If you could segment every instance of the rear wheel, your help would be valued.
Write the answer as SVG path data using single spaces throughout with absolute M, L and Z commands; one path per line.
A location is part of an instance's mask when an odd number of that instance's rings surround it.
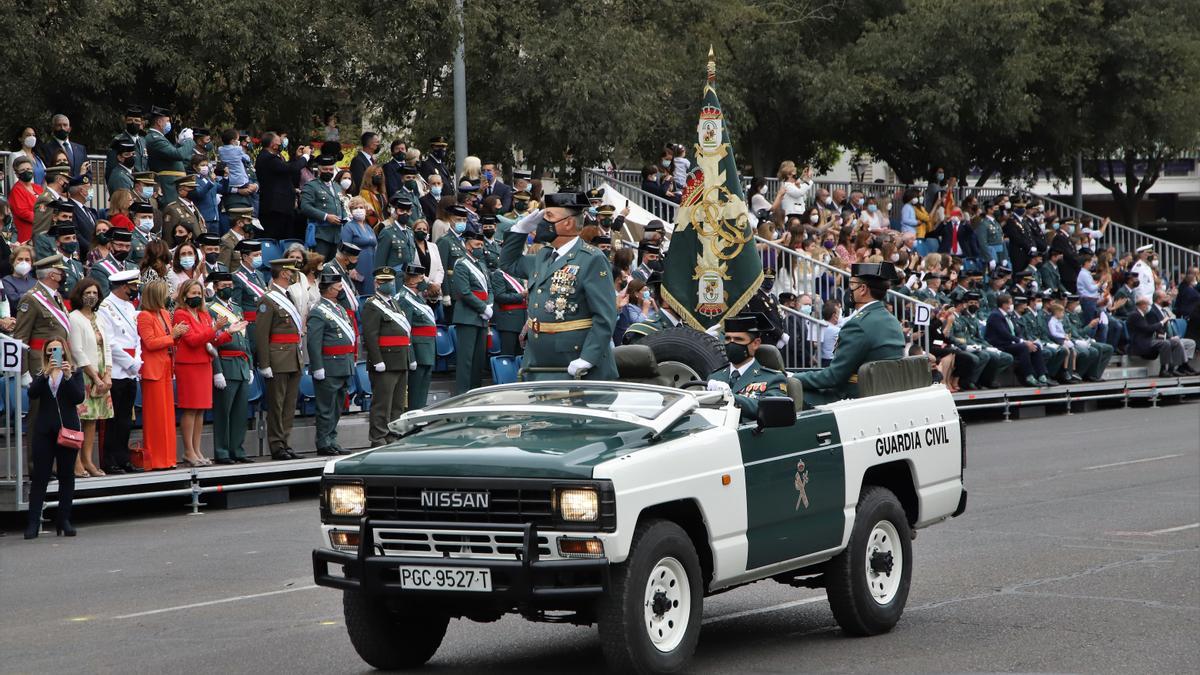
M 419 615 L 407 615 L 389 610 L 383 602 L 371 599 L 361 592 L 345 591 L 343 595 L 343 608 L 346 627 L 353 646 L 361 658 L 370 665 L 381 670 L 411 669 L 423 665 L 436 653 L 445 634 L 449 620 L 447 616 L 423 614 Z
M 912 563 L 911 532 L 907 517 L 899 501 L 891 491 L 877 486 L 866 486 L 860 498 L 848 547 L 826 565 L 827 597 L 835 618 L 844 631 L 852 635 L 865 636 L 887 632 L 899 621 L 906 603 L 910 585 Z

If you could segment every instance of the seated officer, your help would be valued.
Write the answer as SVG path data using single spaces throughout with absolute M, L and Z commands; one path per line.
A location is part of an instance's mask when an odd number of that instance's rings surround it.
M 760 333 L 771 328 L 770 322 L 761 314 L 741 314 L 724 320 L 725 332 L 725 349 L 730 365 L 712 373 L 706 387 L 710 391 L 732 391 L 743 420 L 753 420 L 757 418 L 758 400 L 763 397 L 776 396 L 786 397 L 786 375 L 782 372 L 765 367 L 756 360 L 755 354 L 762 343 Z
M 880 360 L 900 359 L 904 356 L 905 340 L 900 323 L 880 301 L 885 298 L 891 281 L 896 278 L 894 267 L 891 263 L 856 263 L 851 266 L 850 290 L 856 310 L 842 323 L 830 365 L 820 370 L 799 373 L 795 376 L 803 385 L 804 406 L 809 407 L 857 396 L 857 372 L 862 363 Z

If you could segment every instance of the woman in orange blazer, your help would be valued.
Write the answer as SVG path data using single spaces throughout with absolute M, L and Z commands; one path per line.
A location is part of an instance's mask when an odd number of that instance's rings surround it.
M 177 406 L 182 411 L 181 426 L 184 449 L 184 463 L 188 465 L 207 465 L 212 463 L 203 456 L 200 445 L 204 411 L 212 408 L 214 380 L 212 362 L 208 348 L 229 342 L 233 337 L 226 331 L 228 319 L 222 315 L 214 322 L 204 302 L 204 286 L 197 279 L 185 279 L 179 286 L 176 296 L 174 320 L 176 324 L 189 326 L 187 332 L 180 338 L 175 364 L 177 387 Z
M 147 459 L 143 468 L 150 470 L 173 469 L 176 464 L 175 406 L 172 386 L 173 362 L 176 339 L 188 331 L 187 323 L 172 327 L 166 305 L 169 288 L 165 280 L 157 279 L 147 284 L 142 294 L 141 310 L 137 318 L 138 331 L 142 346 L 143 361 L 141 371 L 143 436 Z

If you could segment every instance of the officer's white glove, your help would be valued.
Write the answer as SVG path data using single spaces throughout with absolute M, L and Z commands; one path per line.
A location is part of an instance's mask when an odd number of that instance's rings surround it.
M 511 232 L 522 234 L 528 234 L 533 232 L 541 218 L 542 209 L 538 209 L 531 212 L 522 218 L 511 228 Z
M 213 379 L 214 387 L 219 390 L 223 390 L 227 387 L 227 383 L 225 378 L 222 373 L 215 373 Z
M 776 349 L 783 349 L 790 341 L 790 335 L 786 333 L 782 333 L 780 340 L 776 344 Z
M 179 140 L 182 141 L 192 140 L 194 136 L 193 130 L 190 128 L 186 128 L 181 130 L 178 136 Z
M 716 380 L 709 380 L 705 388 L 709 391 L 729 392 L 731 389 L 728 383 Z
M 705 334 L 706 333 L 716 338 L 720 339 L 721 324 L 717 323 L 705 330 Z
M 219 355 L 217 350 L 215 346 L 210 343 L 206 343 L 205 348 L 206 346 L 206 351 L 214 357 L 218 357 Z
M 314 380 L 320 381 L 325 379 L 325 369 L 322 368 L 312 371 L 312 376 Z
M 1029 251 L 1030 255 L 1036 255 L 1038 251 L 1036 247 L 1031 247 Z
M 248 386 L 253 384 L 255 380 L 254 370 L 250 370 L 249 377 L 249 379 L 247 383 Z
M 443 295 L 441 299 L 442 305 L 446 307 L 451 307 L 451 299 L 449 295 Z
M 273 378 L 273 373 L 272 368 L 268 367 L 259 369 L 259 372 L 264 378 L 269 379 Z
M 491 319 L 493 315 L 493 310 L 492 306 L 487 306 L 484 312 L 480 314 L 484 321 L 487 321 Z
M 989 347 L 986 349 L 990 352 L 996 353 L 1000 353 L 1002 351 L 997 348 L 993 347 Z
M 384 362 L 378 362 L 380 363 L 375 363 L 373 367 L 376 372 L 384 372 L 386 367 Z
M 572 361 L 568 364 L 567 370 L 569 375 L 574 376 L 593 367 L 593 364 L 585 359 L 580 358 Z
M 143 364 L 142 360 L 138 358 L 134 358 L 132 366 L 132 369 L 136 372 L 140 373 Z
M 22 386 L 27 387 L 31 385 L 32 381 L 32 377 L 30 373 L 27 372 L 22 375 L 21 382 Z
M 994 260 L 990 260 L 989 263 L 989 269 L 994 270 L 996 266 L 996 261 Z
M 418 362 L 414 360 L 409 363 L 409 370 L 416 370 L 418 366 Z

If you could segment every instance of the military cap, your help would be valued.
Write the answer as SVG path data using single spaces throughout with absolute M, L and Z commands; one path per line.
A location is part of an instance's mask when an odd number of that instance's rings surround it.
M 650 287 L 662 285 L 663 281 L 663 276 L 661 272 L 657 270 L 651 270 L 645 281 L 645 285 Z
M 135 182 L 155 183 L 157 176 L 155 172 L 151 171 L 146 171 L 142 172 L 134 172 L 134 178 Z
M 1033 272 L 1028 269 L 1025 269 L 1020 271 L 1016 272 L 1014 276 L 1019 279 L 1022 278 L 1030 278 L 1034 276 Z
M 198 127 L 193 127 L 192 130 L 194 138 L 200 138 L 211 135 L 211 131 L 206 128 Z
M 235 244 L 235 251 L 243 254 L 261 251 L 263 247 L 263 245 L 261 241 L 253 239 L 244 239 Z
M 475 192 L 479 190 L 479 185 L 473 183 L 467 180 L 464 180 L 459 183 L 458 189 L 460 192 L 467 193 L 471 193 Z
M 339 252 L 340 252 L 348 256 L 357 256 L 361 254 L 361 248 L 358 246 L 350 242 L 341 242 L 339 246 Z
M 318 166 L 326 167 L 335 166 L 338 160 L 338 158 L 334 155 L 321 154 L 321 155 L 317 157 L 317 162 Z
M 126 117 L 133 117 L 140 118 L 144 116 L 145 112 L 140 106 L 136 105 L 131 105 L 125 110 L 124 115 Z
M 851 267 L 851 276 L 861 279 L 877 279 L 889 282 L 897 278 L 895 268 L 893 264 L 889 262 L 880 262 L 878 263 L 854 263 Z
M 1017 198 L 1012 201 L 1012 206 L 1015 208 L 1022 208 L 1026 206 L 1026 202 L 1025 202 L 1024 198 Z
M 591 244 L 596 245 L 609 245 L 613 242 L 611 236 L 604 234 L 598 234 L 592 238 Z
M 1079 256 L 1090 256 L 1094 255 L 1094 251 L 1087 247 L 1081 247 L 1078 251 Z
M 135 201 L 130 205 L 129 209 L 131 213 L 142 214 L 154 214 L 154 206 L 148 202 Z
M 253 216 L 253 208 L 249 206 L 242 206 L 240 207 L 231 207 L 226 209 L 227 213 L 233 218 L 244 218 Z
M 982 295 L 979 291 L 968 290 L 963 293 L 963 297 L 965 301 L 978 301 L 982 299 Z
M 482 241 L 484 238 L 481 232 L 469 229 L 465 231 L 461 235 L 464 240 L 478 240 Z
M 337 141 L 324 141 L 321 145 L 320 157 L 332 157 L 335 163 L 342 160 L 344 156 L 341 150 L 341 144 Z
M 110 275 L 108 278 L 109 283 L 113 286 L 125 284 L 135 285 L 140 283 L 140 275 L 138 270 L 123 270 Z
M 224 271 L 215 271 L 207 273 L 207 280 L 215 284 L 216 283 L 233 280 L 233 276 L 230 272 Z
M 602 216 L 611 216 L 615 211 L 614 205 L 604 204 L 597 207 L 597 213 Z
M 724 322 L 724 329 L 726 333 L 741 332 L 756 334 L 762 331 L 771 329 L 771 325 L 766 316 L 761 313 L 743 313 L 730 318 L 726 318 Z
M 545 195 L 544 204 L 547 207 L 553 207 L 564 208 L 576 211 L 580 211 L 590 206 L 587 196 L 582 193 L 574 192 L 560 192 Z
M 215 233 L 209 232 L 203 232 L 197 238 L 197 243 L 202 246 L 219 246 L 221 243 L 221 237 Z
M 1026 295 L 1022 294 L 1014 294 L 1011 296 L 1014 304 L 1028 304 L 1029 299 Z
M 395 278 L 395 272 L 391 267 L 385 266 L 376 268 L 373 272 L 373 275 L 376 281 L 383 279 L 388 279 L 390 280 Z
M 76 229 L 73 223 L 62 223 L 51 226 L 48 231 L 51 237 L 55 238 L 59 237 L 75 235 L 76 233 Z
M 53 255 L 40 259 L 33 264 L 34 268 L 39 270 L 55 268 L 60 269 L 66 269 L 65 258 L 59 254 L 53 254 Z
M 604 193 L 604 187 L 598 187 L 590 190 L 586 193 L 589 200 L 602 200 Z
M 779 294 L 778 299 L 780 303 L 786 303 L 796 299 L 797 297 L 794 293 L 788 292 L 784 292 Z
M 529 192 L 524 190 L 513 192 L 513 199 L 517 201 L 527 201 L 531 200 L 531 196 Z
M 113 140 L 110 146 L 117 154 L 136 151 L 136 144 L 126 138 L 120 137 Z
M 984 276 L 981 269 L 972 269 L 970 270 L 964 270 L 961 275 L 965 278 L 981 278 Z
M 1000 265 L 995 268 L 995 277 L 1001 277 L 1010 276 L 1012 273 L 1012 269 L 1004 265 Z
M 414 263 L 410 263 L 405 266 L 404 273 L 409 276 L 417 276 L 426 274 L 426 269 L 421 265 Z
M 67 165 L 52 165 L 45 168 L 45 175 L 48 177 L 62 175 L 70 176 L 70 167 Z
M 1045 254 L 1045 246 L 1035 245 L 1032 250 L 1030 254 L 1030 258 L 1039 257 L 1043 257 Z
M 661 247 L 656 244 L 644 241 L 641 241 L 638 246 L 638 250 L 643 253 L 657 254 L 661 254 Z
M 336 283 L 340 283 L 344 280 L 341 275 L 336 273 L 323 273 L 319 275 L 318 283 L 320 287 L 324 288 Z M 272 265 L 273 267 L 276 261 L 272 261 Z
M 404 175 L 418 175 L 419 172 L 417 167 L 406 164 L 399 166 L 399 174 L 403 176 Z
M 174 185 L 178 188 L 184 188 L 182 187 L 192 188 L 196 188 L 196 176 L 193 174 L 189 174 L 182 177 L 177 178 Z
M 925 280 L 933 279 L 946 280 L 948 277 L 948 275 L 938 272 L 930 272 L 925 275 Z
M 495 214 L 481 214 L 479 217 L 479 221 L 481 225 L 491 224 L 495 224 L 499 221 Z
M 411 198 L 405 193 L 401 191 L 397 191 L 393 193 L 389 199 L 389 204 L 394 207 L 404 209 L 411 209 L 413 205 Z
M 73 213 L 74 208 L 71 201 L 64 199 L 56 199 L 49 202 L 49 207 L 54 211 L 61 213 Z
M 295 270 L 299 270 L 299 263 L 291 258 L 284 257 L 272 260 L 269 263 L 273 270 L 282 270 L 286 269 Z
M 168 109 L 151 105 L 149 112 L 149 119 L 153 121 L 154 120 L 161 117 L 169 117 L 171 114 Z
M 468 217 L 470 213 L 468 209 L 464 206 L 459 204 L 451 205 L 447 210 L 451 216 L 464 217 Z
M 432 147 L 446 147 L 448 144 L 445 135 L 437 135 L 430 138 L 429 142 Z
M 1062 297 L 1062 292 L 1058 289 L 1047 289 L 1040 294 L 1045 299 L 1057 299 Z
M 533 172 L 526 170 L 518 170 L 514 169 L 512 172 L 513 179 L 516 180 L 521 179 L 526 180 L 530 180 Z
M 1142 246 L 1135 248 L 1135 253 L 1140 253 L 1148 251 L 1153 249 L 1153 244 L 1147 244 Z
M 662 220 L 654 219 L 647 223 L 644 227 L 644 231 L 649 232 L 656 231 L 665 230 L 665 225 Z
M 91 184 L 91 179 L 85 175 L 73 177 L 68 181 L 68 188 L 77 187 Z
M 952 304 L 961 304 L 965 302 L 967 291 L 961 287 L 955 287 L 949 294 L 949 298 Z
M 132 232 L 128 230 L 114 227 L 108 231 L 112 242 L 123 242 L 128 243 L 132 241 Z
M 773 267 L 765 267 L 763 270 L 763 277 L 766 278 L 774 279 L 776 275 L 775 268 Z

